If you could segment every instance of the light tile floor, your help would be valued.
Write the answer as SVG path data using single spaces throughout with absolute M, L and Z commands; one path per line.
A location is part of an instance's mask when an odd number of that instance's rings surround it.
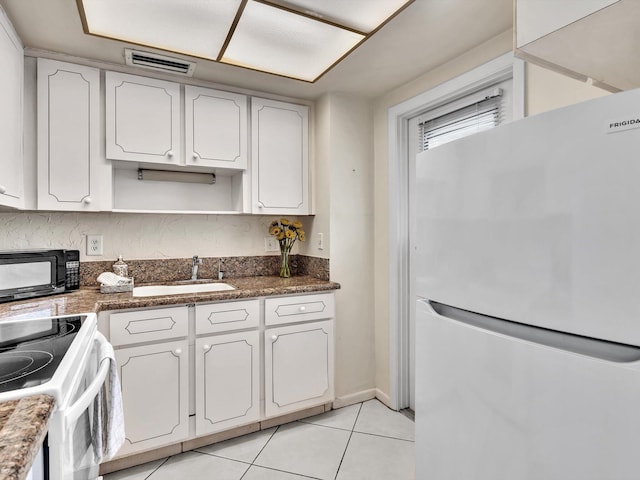
M 372 400 L 332 411 L 323 414 L 204 447 L 188 452 L 107 475 L 104 480 L 168 480 L 172 479 L 261 480 L 412 480 L 414 476 L 414 422 L 401 413 L 392 411 L 377 400 Z

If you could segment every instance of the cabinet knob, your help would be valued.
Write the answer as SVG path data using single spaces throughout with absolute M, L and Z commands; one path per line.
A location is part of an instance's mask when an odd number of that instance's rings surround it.
M 194 152 L 192 156 L 193 160 L 196 161 L 199 159 L 199 155 L 198 154 Z
M 272 335 L 271 338 L 271 340 L 275 342 L 278 338 L 278 336 L 276 335 Z
M 173 150 L 172 152 L 171 150 L 167 152 L 166 155 L 169 158 L 173 158 L 174 155 Z
M 182 350 L 179 348 L 175 350 L 174 349 L 174 353 L 177 355 L 181 355 L 182 354 Z
M 205 345 L 207 344 L 203 345 L 203 351 L 207 351 L 211 348 L 210 345 Z
M 88 203 L 89 205 L 92 201 L 91 197 L 88 196 L 83 199 L 83 203 L 88 205 Z
M 258 208 L 261 209 L 263 209 L 263 205 L 262 204 L 258 204 Z
M 304 306 L 300 306 L 299 309 L 300 312 L 304 312 L 306 311 L 306 307 Z
M 2 194 L 6 193 L 6 187 L 4 185 L 0 185 L 0 194 Z

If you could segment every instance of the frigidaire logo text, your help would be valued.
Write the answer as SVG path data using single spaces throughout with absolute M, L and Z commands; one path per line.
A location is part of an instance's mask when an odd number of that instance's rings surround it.
M 626 120 L 619 122 L 613 122 L 608 125 L 610 129 L 623 127 L 626 126 L 630 126 L 636 124 L 640 124 L 640 119 L 628 119 L 630 120 Z

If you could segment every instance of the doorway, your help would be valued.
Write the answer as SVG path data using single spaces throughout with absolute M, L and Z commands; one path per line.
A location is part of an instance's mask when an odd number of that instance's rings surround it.
M 411 222 L 415 206 L 412 200 L 414 189 L 415 156 L 421 149 L 422 142 L 420 124 L 455 110 L 470 100 L 470 96 L 482 95 L 485 90 L 502 85 L 510 98 L 505 110 L 505 121 L 524 117 L 524 63 L 508 53 L 389 109 L 388 121 L 389 143 L 389 265 L 390 281 L 389 285 L 390 393 L 391 406 L 397 410 L 415 407 L 415 349 L 420 347 L 414 345 L 415 317 L 415 282 L 416 266 L 413 260 L 416 242 Z

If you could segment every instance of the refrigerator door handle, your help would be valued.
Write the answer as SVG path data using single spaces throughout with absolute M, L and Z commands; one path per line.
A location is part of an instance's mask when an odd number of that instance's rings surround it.
M 419 300 L 431 314 L 447 318 L 480 329 L 513 338 L 602 360 L 618 363 L 627 363 L 640 362 L 640 348 L 634 346 L 567 333 L 519 323 L 461 309 L 425 299 Z

